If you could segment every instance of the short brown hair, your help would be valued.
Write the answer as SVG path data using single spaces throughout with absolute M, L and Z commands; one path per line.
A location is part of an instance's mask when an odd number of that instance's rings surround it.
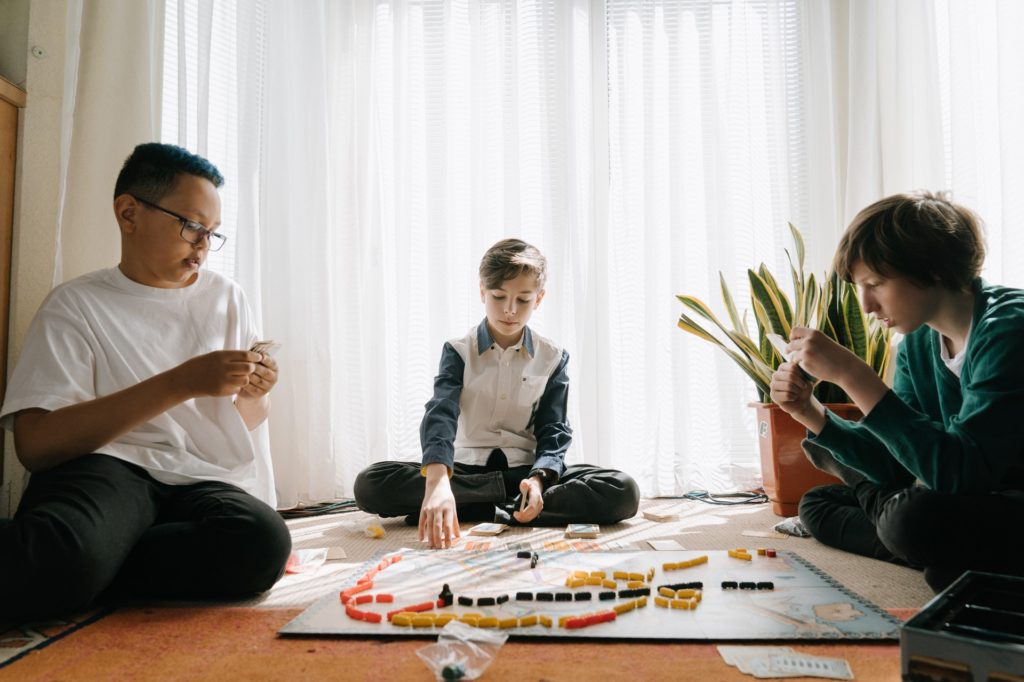
M 499 241 L 487 250 L 480 263 L 479 272 L 480 279 L 485 289 L 499 289 L 503 282 L 520 276 L 525 273 L 533 274 L 537 278 L 538 288 L 543 288 L 546 280 L 546 259 L 537 248 L 519 239 L 512 238 Z
M 944 193 L 917 191 L 886 197 L 861 210 L 849 225 L 838 246 L 833 265 L 838 275 L 846 281 L 852 281 L 852 269 L 856 263 L 862 262 L 873 271 L 885 277 L 903 276 L 922 286 L 940 285 L 951 290 L 965 290 L 980 273 L 985 257 L 985 249 L 980 219 L 970 210 L 954 202 Z

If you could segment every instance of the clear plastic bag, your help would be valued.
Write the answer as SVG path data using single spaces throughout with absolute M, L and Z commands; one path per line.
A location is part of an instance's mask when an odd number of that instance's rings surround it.
M 479 629 L 458 621 L 451 621 L 440 631 L 437 642 L 418 649 L 416 653 L 434 673 L 436 680 L 442 681 L 457 680 L 474 680 L 483 674 L 509 636 L 501 631 L 489 629 Z

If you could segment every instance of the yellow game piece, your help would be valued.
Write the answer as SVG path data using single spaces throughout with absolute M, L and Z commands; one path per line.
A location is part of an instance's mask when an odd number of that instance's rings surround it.
M 664 586 L 658 588 L 659 594 L 665 597 L 670 598 L 675 598 L 676 595 L 675 590 Z
M 368 524 L 364 529 L 364 535 L 374 539 L 379 539 L 385 537 L 385 530 L 380 524 L 376 523 Z
M 613 609 L 619 616 L 630 611 L 634 610 L 636 606 L 635 601 L 629 601 L 616 605 Z
M 459 621 L 471 626 L 477 626 L 481 616 L 474 614 L 463 614 L 459 619 Z
M 622 571 L 613 571 L 613 578 L 616 580 L 629 580 L 629 573 Z
M 637 604 L 637 608 L 641 608 L 646 607 L 648 600 L 648 596 L 641 596 L 636 600 Z
M 424 615 L 420 614 L 412 617 L 412 626 L 417 628 L 422 627 L 432 627 L 434 624 L 434 615 Z
M 662 566 L 662 570 L 667 572 L 668 571 L 672 571 L 677 570 L 680 566 L 680 564 L 674 563 L 664 563 Z
M 572 576 L 573 578 L 577 578 L 584 579 L 590 576 L 587 571 L 576 570 L 578 571 L 573 571 Z
M 675 599 L 670 602 L 673 609 L 688 610 L 691 608 L 691 601 L 687 599 Z
M 575 588 L 583 586 L 586 582 L 582 579 L 578 578 L 569 578 L 566 582 L 567 587 L 571 588 Z
M 675 592 L 675 597 L 678 599 L 690 598 L 694 597 L 697 591 L 694 589 L 680 589 Z
M 586 579 L 584 584 L 591 586 L 601 586 L 603 582 L 601 577 L 594 576 Z
M 558 627 L 563 628 L 565 627 L 565 623 L 568 619 L 579 617 L 575 615 L 566 615 L 559 617 L 558 622 Z
M 520 627 L 528 627 L 533 626 L 538 624 L 538 617 L 535 613 L 531 615 L 525 616 L 518 618 L 518 623 Z
M 628 573 L 628 580 L 633 581 L 644 581 L 644 574 L 638 573 Z
M 543 615 L 539 615 L 540 624 L 549 628 L 552 626 L 552 620 L 549 616 Z
M 606 577 L 606 573 L 603 571 L 591 571 L 590 573 L 590 577 L 594 577 L 603 579 Z
M 617 583 L 613 580 L 606 580 L 608 579 L 602 581 L 601 585 L 605 588 L 614 590 L 617 589 Z
M 669 604 L 669 600 L 664 597 L 659 596 L 655 596 L 654 601 L 656 606 L 664 608 L 667 608 Z
M 499 622 L 499 627 L 502 629 L 508 629 L 517 627 L 519 618 L 515 617 L 508 617 L 510 618 L 501 619 Z
M 411 616 L 402 614 L 397 614 L 391 618 L 392 624 L 398 626 L 404 626 L 406 627 L 411 625 Z
M 647 582 L 651 582 L 652 581 L 655 574 L 655 569 L 656 568 L 652 567 L 648 569 L 647 578 Z
M 766 548 L 761 547 L 763 548 L 757 548 L 756 553 L 757 551 L 757 555 L 764 556 L 765 556 L 767 551 Z
M 498 617 L 493 616 L 482 618 L 478 621 L 477 626 L 481 628 L 493 628 L 498 627 L 499 623 Z
M 435 615 L 435 624 L 440 627 L 442 627 L 452 620 L 458 619 L 458 615 L 453 613 L 446 613 L 442 614 Z
M 635 589 L 644 587 L 646 584 L 646 582 L 641 580 L 636 581 L 632 581 L 627 582 L 627 587 L 630 589 Z

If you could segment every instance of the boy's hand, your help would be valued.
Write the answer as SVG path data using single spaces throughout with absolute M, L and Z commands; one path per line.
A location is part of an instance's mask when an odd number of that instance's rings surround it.
M 770 386 L 770 396 L 773 402 L 799 422 L 816 434 L 824 427 L 824 410 L 812 394 L 814 383 L 806 378 L 798 365 L 793 362 L 782 363 L 772 376 Z
M 513 512 L 513 517 L 520 523 L 528 523 L 534 520 L 541 512 L 543 508 L 543 488 L 541 483 L 539 477 L 533 476 L 521 481 L 519 486 L 521 495 L 524 505 L 520 510 Z
M 805 327 L 794 327 L 791 331 L 789 347 L 790 352 L 789 361 L 798 364 L 813 377 L 839 385 L 843 383 L 844 378 L 856 364 L 864 364 L 857 356 L 818 330 Z
M 177 374 L 177 378 L 186 391 L 191 397 L 206 396 L 220 397 L 236 394 L 249 383 L 250 377 L 260 359 L 260 354 L 242 350 L 224 350 L 209 353 L 195 357 L 183 363 L 173 370 Z
M 428 465 L 427 481 L 419 518 L 418 533 L 419 541 L 429 540 L 431 549 L 450 548 L 454 539 L 462 537 L 456 511 L 455 499 L 450 487 L 446 467 L 442 464 Z M 438 476 L 438 466 L 442 471 Z
M 269 355 L 256 353 L 262 357 L 255 366 L 253 371 L 249 376 L 249 382 L 239 392 L 239 397 L 258 399 L 269 393 L 277 383 L 278 377 L 278 366 L 274 358 Z

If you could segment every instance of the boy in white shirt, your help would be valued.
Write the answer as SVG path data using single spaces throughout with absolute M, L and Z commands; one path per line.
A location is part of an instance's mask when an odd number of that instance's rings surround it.
M 278 368 L 272 357 L 247 350 L 258 338 L 243 292 L 234 282 L 201 267 L 209 251 L 220 248 L 220 172 L 208 161 L 172 145 L 153 143 L 136 146 L 117 177 L 113 206 L 121 234 L 122 252 L 119 266 L 79 277 L 52 290 L 30 326 L 0 414 L 0 424 L 14 432 L 17 457 L 32 475 L 14 520 L 0 520 L 0 616 L 15 623 L 58 616 L 90 604 L 111 585 L 126 593 L 167 598 L 224 598 L 265 591 L 282 575 L 291 547 L 289 531 L 278 514 L 266 438 L 257 431 L 267 417 Z
M 564 459 L 572 434 L 567 415 L 568 353 L 554 342 L 535 333 L 526 325 L 545 295 L 546 259 L 536 248 L 518 239 L 505 239 L 487 250 L 480 264 L 480 293 L 487 317 L 464 336 L 445 343 L 433 392 L 421 424 L 422 464 L 388 461 L 373 464 L 358 475 L 354 488 L 356 502 L 361 509 L 384 516 L 406 515 L 409 523 L 418 517 L 419 537 L 435 548 L 448 547 L 460 534 L 459 517 L 548 526 L 572 523 L 613 523 L 635 515 L 639 501 L 638 485 L 625 472 L 583 464 L 566 467 Z

